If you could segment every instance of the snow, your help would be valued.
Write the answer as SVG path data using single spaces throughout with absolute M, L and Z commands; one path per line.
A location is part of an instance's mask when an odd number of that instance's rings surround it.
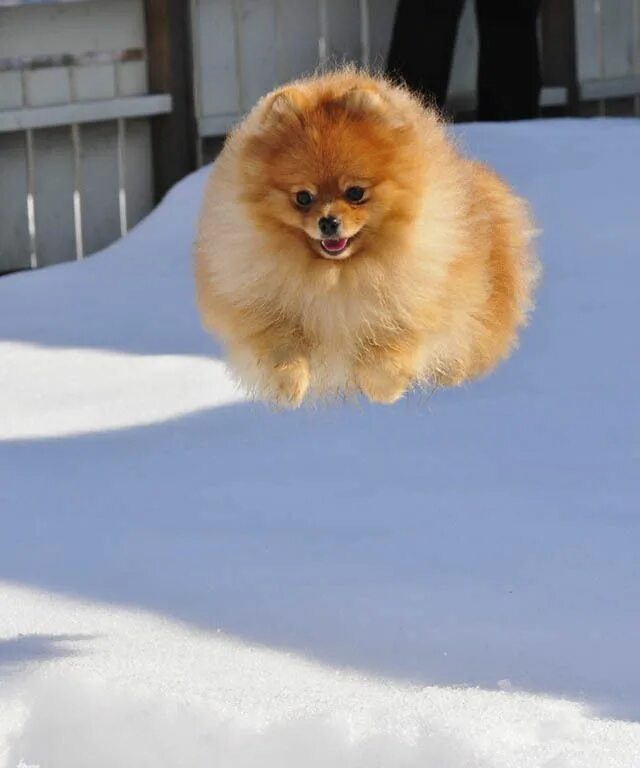
M 457 128 L 467 151 L 495 165 L 532 204 L 540 227 L 539 249 L 546 269 L 536 312 L 517 354 L 492 377 L 461 390 L 411 397 L 392 408 L 360 404 L 281 414 L 248 402 L 229 380 L 214 343 L 201 331 L 193 304 L 189 252 L 206 170 L 182 182 L 129 236 L 89 260 L 0 280 L 0 768 L 232 766 L 236 767 L 355 766 L 462 768 L 637 768 L 640 764 L 640 503 L 640 361 L 636 330 L 639 293 L 637 186 L 640 169 L 640 127 L 637 120 L 566 120 Z

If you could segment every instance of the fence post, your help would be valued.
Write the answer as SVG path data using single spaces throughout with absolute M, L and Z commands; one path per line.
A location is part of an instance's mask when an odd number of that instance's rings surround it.
M 171 113 L 153 118 L 151 122 L 155 201 L 158 202 L 170 187 L 196 167 L 196 139 L 193 96 L 193 65 L 191 51 L 190 3 L 185 0 L 144 0 L 146 25 L 148 74 L 150 93 L 166 93 L 172 97 L 173 107 Z

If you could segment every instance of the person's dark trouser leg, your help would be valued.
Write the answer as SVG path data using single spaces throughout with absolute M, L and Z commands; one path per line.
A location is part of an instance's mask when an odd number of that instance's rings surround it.
M 510 120 L 532 118 L 538 116 L 541 81 L 537 34 L 537 17 L 541 0 L 476 0 L 480 49 L 478 73 L 478 120 Z
M 465 0 L 400 0 L 397 7 L 391 45 L 388 58 L 387 69 L 390 74 L 402 77 L 409 87 L 436 101 L 437 105 L 442 108 L 445 103 L 459 17 Z

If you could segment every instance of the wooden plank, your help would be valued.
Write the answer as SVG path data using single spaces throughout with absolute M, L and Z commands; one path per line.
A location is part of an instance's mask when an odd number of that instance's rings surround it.
M 127 96 L 131 96 L 146 95 L 148 90 L 147 81 L 147 69 L 146 62 L 127 62 L 120 65 L 119 70 L 119 93 L 116 95 L 120 97 Z
M 0 58 L 0 71 L 49 69 L 48 68 L 70 67 L 79 68 L 112 65 L 118 63 L 133 61 L 143 61 L 145 57 L 145 49 L 135 48 L 115 51 L 87 51 L 80 53 L 65 53 L 25 55 Z
M 162 115 L 170 112 L 172 103 L 170 96 L 163 95 L 78 102 L 52 106 L 0 111 L 0 133 L 48 127 L 98 122 L 117 119 Z
M 328 45 L 329 63 L 359 62 L 361 53 L 360 24 L 360 8 L 358 0 L 328 0 L 328 20 L 329 24 Z
M 360 65 L 369 71 L 371 66 L 371 12 L 369 0 L 359 0 L 360 20 Z
M 115 85 L 114 68 L 111 66 L 96 66 L 94 67 L 86 67 L 74 69 L 75 87 L 75 97 L 77 101 L 112 99 L 123 95 L 116 93 Z
M 600 49 L 601 41 L 599 33 L 599 18 L 593 0 L 575 0 L 576 44 L 578 81 L 583 81 L 597 78 L 603 75 L 602 69 L 604 64 Z
M 580 87 L 580 95 L 582 100 L 597 100 L 615 98 L 622 98 L 634 96 L 640 94 L 640 75 L 626 77 L 598 79 L 582 83 Z
M 152 122 L 152 137 L 155 199 L 159 201 L 170 187 L 196 167 L 196 136 L 193 97 L 193 67 L 191 48 L 190 4 L 184 0 L 145 0 L 145 8 L 149 88 L 152 93 L 166 93 L 172 97 L 172 112 L 155 118 Z
M 149 120 L 140 119 L 128 121 L 126 128 L 126 156 L 125 177 L 127 193 L 127 215 L 129 228 L 131 228 L 149 213 L 153 207 L 153 187 L 152 183 L 153 173 L 150 135 L 151 131 Z
M 317 0 L 277 0 L 279 43 L 279 79 L 281 83 L 303 75 L 313 74 L 318 64 L 319 16 L 317 6 Z
M 540 95 L 540 106 L 544 108 L 549 107 L 562 107 L 566 106 L 568 97 L 566 88 L 559 86 L 553 87 L 542 87 Z
M 57 5 L 88 2 L 92 0 L 0 0 L 0 7 L 14 7 L 28 5 Z
M 86 254 L 91 254 L 101 249 L 118 238 L 120 234 L 118 204 L 118 177 L 116 157 L 117 122 L 108 122 L 84 125 L 81 132 L 82 160 L 82 217 L 84 249 Z
M 466 113 L 475 110 L 477 98 L 476 90 L 479 50 L 479 41 L 477 31 L 475 4 L 470 0 L 466 0 L 460 18 L 452 62 L 448 93 L 448 106 L 456 113 L 462 112 Z
M 195 58 L 194 66 L 196 71 L 197 114 L 201 117 L 229 114 L 237 114 L 241 112 L 241 100 L 239 74 L 237 63 L 236 36 L 234 28 L 234 13 L 232 0 L 195 0 L 194 5 L 194 15 L 192 22 Z
M 202 117 L 198 120 L 198 132 L 201 137 L 211 137 L 220 136 L 226 134 L 241 117 L 239 113 L 234 112 L 229 114 L 214 115 Z
M 608 78 L 622 78 L 633 73 L 634 69 L 633 53 L 634 37 L 633 18 L 633 0 L 606 0 L 602 5 L 602 38 L 603 42 L 604 76 Z
M 101 52 L 144 48 L 145 33 L 142 0 L 111 0 L 100 2 L 87 3 L 28 5 L 2 9 L 2 22 L 0 26 L 0 54 L 3 58 L 38 55 L 66 55 L 83 54 L 90 51 Z
M 28 73 L 28 105 L 34 107 L 41 107 L 64 104 L 72 100 L 68 70 L 60 67 L 56 68 L 37 70 Z
M 381 71 L 385 69 L 388 52 L 394 23 L 397 0 L 369 0 L 370 32 L 370 62 L 372 69 Z
M 240 77 L 241 111 L 245 112 L 252 108 L 256 101 L 280 82 L 280 76 L 278 64 L 278 18 L 275 0 L 236 0 L 237 10 L 237 37 L 240 62 Z
M 542 5 L 541 21 L 542 41 L 542 67 L 544 84 L 549 87 L 562 87 L 566 89 L 567 96 L 566 113 L 576 115 L 579 110 L 579 94 L 577 70 L 576 31 L 574 0 L 545 0 Z
M 14 72 L 0 71 L 0 110 L 5 109 L 21 107 L 23 102 L 21 76 L 19 72 Z
M 36 225 L 38 265 L 45 266 L 74 259 L 76 254 L 73 202 L 74 179 L 71 134 L 69 127 L 58 127 L 34 131 L 35 179 L 35 219 Z
M 14 133 L 0 136 L 0 155 L 3 170 L 0 174 L 0 198 L 3 202 L 0 206 L 0 273 L 29 268 L 29 255 L 30 251 L 27 210 L 27 171 L 25 155 L 26 150 L 24 133 Z
M 329 64 L 331 55 L 329 37 L 330 32 L 329 27 L 329 0 L 317 0 L 318 36 L 317 46 L 318 54 L 319 69 L 324 71 Z

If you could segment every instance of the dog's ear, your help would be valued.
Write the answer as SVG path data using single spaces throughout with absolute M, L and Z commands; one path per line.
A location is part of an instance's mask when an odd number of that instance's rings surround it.
M 371 88 L 355 87 L 348 91 L 338 99 L 339 106 L 355 117 L 362 119 L 375 119 L 394 128 L 400 128 L 404 126 L 404 121 L 394 109 L 393 105 L 377 91 Z
M 359 87 L 354 87 L 340 97 L 339 102 L 344 109 L 355 114 L 363 115 L 376 115 L 384 111 L 385 103 L 380 94 L 371 89 Z
M 292 87 L 288 87 L 277 91 L 265 97 L 262 120 L 264 125 L 280 122 L 301 122 L 305 101 L 304 96 L 300 90 Z

